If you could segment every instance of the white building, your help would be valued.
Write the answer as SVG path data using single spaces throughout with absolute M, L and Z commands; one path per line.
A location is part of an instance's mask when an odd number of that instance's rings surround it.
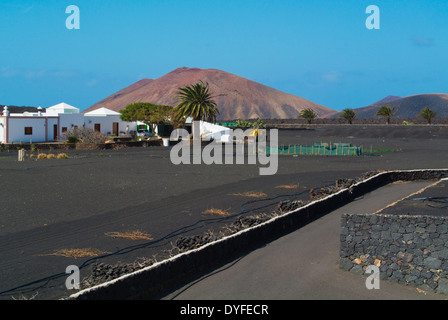
M 81 113 L 79 109 L 65 103 L 61 103 L 44 110 L 39 107 L 38 112 L 9 113 L 7 106 L 4 108 L 3 113 L 0 117 L 0 143 L 29 142 L 42 142 L 53 141 L 62 139 L 64 133 L 78 127 L 85 126 L 94 129 L 98 132 L 105 135 L 118 135 L 127 133 L 136 130 L 136 123 L 121 121 L 119 113 L 108 109 L 102 108 L 85 114 Z
M 92 128 L 101 133 L 105 135 L 113 135 L 118 136 L 121 134 L 136 130 L 137 124 L 136 122 L 127 122 L 120 120 L 120 113 L 114 111 L 109 109 L 101 108 L 84 114 L 84 120 L 86 126 Z

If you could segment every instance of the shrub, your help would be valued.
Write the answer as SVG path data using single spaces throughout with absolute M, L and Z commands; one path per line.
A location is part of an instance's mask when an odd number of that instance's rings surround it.
M 80 140 L 75 136 L 70 136 L 68 137 L 67 138 L 67 142 L 70 143 L 76 143 Z
M 252 122 L 252 127 L 265 128 L 266 126 L 266 124 L 261 119 L 257 119 L 253 124 Z
M 67 159 L 68 157 L 69 156 L 65 153 L 62 153 L 58 154 L 57 158 L 60 159 Z
M 38 154 L 37 158 L 40 159 L 46 159 L 47 157 L 47 155 L 42 153 Z
M 54 154 L 48 154 L 47 157 L 47 159 L 55 159 L 56 157 L 56 155 Z
M 238 120 L 236 121 L 236 125 L 237 127 L 246 128 L 250 128 L 252 125 L 253 124 L 246 120 Z
M 84 127 L 80 128 L 75 128 L 69 131 L 65 132 L 63 136 L 68 142 L 75 143 L 79 142 L 83 143 L 100 144 L 104 143 L 107 139 L 107 137 L 97 132 L 93 129 L 91 128 Z

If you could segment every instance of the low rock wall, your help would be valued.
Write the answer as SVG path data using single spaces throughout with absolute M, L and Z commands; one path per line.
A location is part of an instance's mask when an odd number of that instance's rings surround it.
M 366 268 L 370 265 L 378 265 L 380 272 L 380 279 L 416 287 L 426 291 L 433 291 L 439 293 L 448 294 L 448 217 L 427 216 L 383 215 L 347 214 L 342 216 L 341 223 L 340 268 L 364 275 Z
M 101 143 L 97 144 L 89 143 L 68 143 L 64 142 L 58 143 L 32 143 L 34 144 L 27 143 L 19 144 L 21 143 L 11 144 L 0 144 L 0 150 L 9 150 L 16 151 L 21 149 L 30 150 L 34 148 L 40 150 L 100 150 L 119 149 L 131 147 L 139 147 L 162 146 L 164 142 L 160 139 L 157 140 L 155 139 L 148 141 L 120 141 L 112 143 Z

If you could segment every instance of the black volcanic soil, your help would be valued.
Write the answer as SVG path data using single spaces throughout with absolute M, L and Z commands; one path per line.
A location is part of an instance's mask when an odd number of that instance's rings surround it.
M 305 119 L 262 119 L 267 125 L 272 127 L 280 125 L 281 126 L 293 125 L 298 126 L 307 126 Z M 403 123 L 418 125 L 427 125 L 427 121 L 420 117 L 409 118 L 397 117 L 392 117 L 391 120 L 391 125 L 400 125 L 405 126 Z M 377 116 L 373 116 L 368 118 L 366 117 L 361 118 L 361 117 L 354 119 L 353 125 L 382 125 L 386 124 L 385 118 Z M 347 121 L 343 118 L 317 118 L 313 120 L 312 125 L 334 125 L 338 124 L 343 125 L 349 125 Z M 448 124 L 448 118 L 444 117 L 436 117 L 432 120 L 432 124 L 439 125 Z M 235 122 L 239 119 L 234 119 L 232 120 L 228 120 L 223 122 Z M 258 119 L 250 119 L 252 122 Z
M 381 212 L 382 214 L 403 215 L 416 216 L 414 215 L 429 216 L 441 216 L 445 217 L 448 216 L 448 195 L 447 193 L 448 181 L 444 180 L 418 194 L 413 195 L 405 199 L 394 206 L 386 209 Z
M 339 178 L 355 178 L 373 170 L 438 168 L 446 168 L 448 155 L 448 127 L 428 126 L 378 126 L 317 125 L 295 130 L 279 130 L 279 144 L 311 144 L 315 142 L 347 142 L 369 148 L 395 151 L 359 157 L 280 156 L 277 175 L 260 177 L 258 165 L 173 165 L 170 160 L 170 147 L 132 148 L 113 151 L 69 151 L 70 158 L 65 160 L 29 160 L 19 164 L 16 152 L 0 152 L 1 205 L 0 214 L 0 291 L 65 271 L 68 265 L 79 265 L 88 258 L 68 258 L 50 255 L 59 249 L 89 248 L 110 252 L 138 244 L 144 245 L 148 240 L 135 241 L 112 238 L 105 233 L 138 230 L 148 233 L 154 239 L 162 238 L 174 231 L 202 220 L 214 218 L 203 213 L 206 209 L 219 208 L 234 214 L 245 212 L 244 215 L 273 210 L 281 200 L 292 198 L 308 199 L 308 189 L 333 183 Z M 36 299 L 56 299 L 72 294 L 64 288 L 65 276 L 55 280 L 0 295 L 0 300 L 32 296 L 37 293 Z M 98 260 L 107 264 L 128 263 L 142 257 L 163 256 L 176 242 L 177 237 L 171 237 L 147 247 Z M 231 219 L 217 223 L 196 225 L 181 236 L 200 234 L 212 228 L 216 233 L 224 225 L 230 223 Z M 254 211 L 249 210 L 266 205 L 266 201 L 250 202 L 255 199 L 233 195 L 249 191 L 264 192 L 273 206 Z M 298 189 L 281 189 L 276 186 L 298 184 Z M 90 276 L 90 266 L 81 270 L 81 277 Z

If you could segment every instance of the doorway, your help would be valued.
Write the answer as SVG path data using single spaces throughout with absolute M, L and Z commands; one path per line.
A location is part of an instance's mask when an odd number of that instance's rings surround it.
M 58 138 L 58 126 L 56 123 L 53 127 L 53 140 L 57 140 Z

